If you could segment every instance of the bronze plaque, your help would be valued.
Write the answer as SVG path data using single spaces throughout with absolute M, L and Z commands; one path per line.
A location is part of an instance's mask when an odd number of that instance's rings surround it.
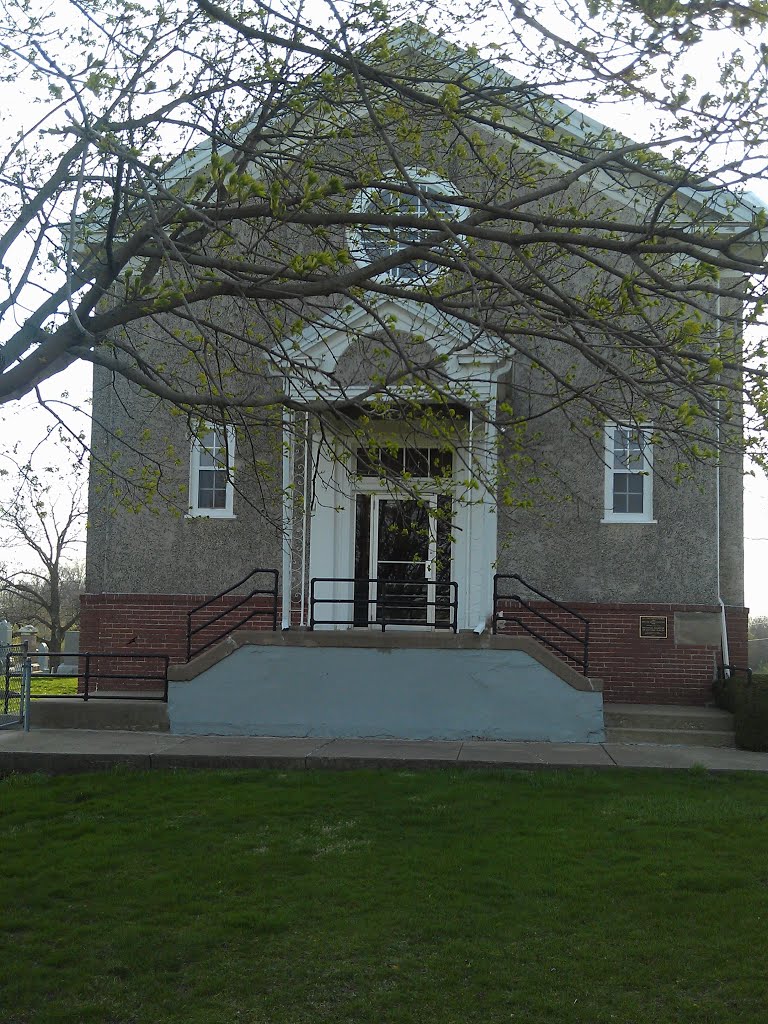
M 639 634 L 641 638 L 656 639 L 668 639 L 668 620 L 667 616 L 640 615 L 640 619 Z

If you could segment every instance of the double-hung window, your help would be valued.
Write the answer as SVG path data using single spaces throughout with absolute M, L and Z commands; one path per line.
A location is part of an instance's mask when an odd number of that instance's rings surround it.
M 604 522 L 648 523 L 654 521 L 652 504 L 653 490 L 652 463 L 652 448 L 649 429 L 611 423 L 605 430 L 605 459 Z
M 214 424 L 203 424 L 192 442 L 190 466 L 189 515 L 219 518 L 233 518 L 233 478 L 235 447 L 234 427 Z

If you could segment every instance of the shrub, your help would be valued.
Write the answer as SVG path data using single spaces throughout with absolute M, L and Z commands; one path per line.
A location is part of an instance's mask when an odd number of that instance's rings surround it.
M 734 705 L 736 744 L 741 749 L 757 751 L 768 751 L 768 676 L 755 674 L 750 682 L 743 678 L 732 681 L 731 691 Z
M 729 679 L 719 673 L 713 684 L 714 702 L 718 708 L 728 711 L 732 713 L 735 711 L 735 694 L 737 678 L 734 674 Z

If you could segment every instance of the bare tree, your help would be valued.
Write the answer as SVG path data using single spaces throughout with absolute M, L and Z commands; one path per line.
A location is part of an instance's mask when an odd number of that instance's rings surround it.
M 8 500 L 0 503 L 0 538 L 3 548 L 3 560 L 0 564 L 0 614 L 12 622 L 37 624 L 53 653 L 60 652 L 64 634 L 76 624 L 79 618 L 79 599 L 84 587 L 84 567 L 78 555 L 84 542 L 86 511 L 83 485 L 77 463 L 65 477 L 51 467 L 46 467 L 36 474 L 29 465 L 0 469 L 10 494 Z
M 725 447 L 761 449 L 766 410 L 764 209 L 739 193 L 745 181 L 765 172 L 766 89 L 763 5 L 744 1 L 666 5 L 626 2 L 490 6 L 482 16 L 471 7 L 409 2 L 387 13 L 378 3 L 305 5 L 172 0 L 164 6 L 69 0 L 66 11 L 40 16 L 20 0 L 2 0 L 0 43 L 8 83 L 38 91 L 39 116 L 17 128 L 0 157 L 0 253 L 5 275 L 0 311 L 0 402 L 15 400 L 78 359 L 192 416 L 209 415 L 270 429 L 292 400 L 285 381 L 313 374 L 315 401 L 299 407 L 321 414 L 344 381 L 300 361 L 295 340 L 321 322 L 365 308 L 376 322 L 375 340 L 386 352 L 359 404 L 414 381 L 419 393 L 453 397 L 443 364 L 403 342 L 378 309 L 386 298 L 415 302 L 466 327 L 465 339 L 482 335 L 501 359 L 514 354 L 528 369 L 526 409 L 500 403 L 495 416 L 507 436 L 548 409 L 564 410 L 574 427 L 593 437 L 605 419 L 653 421 L 657 438 L 680 446 L 680 469 Z M 641 100 L 650 116 L 634 142 L 561 104 L 554 95 L 595 108 L 620 100 Z M 719 47 L 717 86 L 695 81 L 689 63 L 708 39 Z M 452 191 L 440 194 L 417 171 L 425 166 Z M 479 41 L 457 49 L 450 37 Z M 742 351 L 742 323 L 753 328 Z

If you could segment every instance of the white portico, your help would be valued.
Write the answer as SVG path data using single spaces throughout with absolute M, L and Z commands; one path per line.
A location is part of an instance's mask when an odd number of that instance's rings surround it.
M 495 412 L 499 377 L 510 367 L 496 339 L 413 301 L 384 300 L 368 310 L 341 311 L 303 333 L 286 375 L 286 391 L 294 402 L 307 406 L 307 413 L 285 413 L 283 445 L 283 579 L 294 581 L 283 593 L 283 626 L 291 622 L 291 602 L 300 597 L 302 625 L 314 584 L 314 628 L 344 629 L 385 623 L 402 628 L 450 628 L 455 604 L 457 628 L 470 629 L 485 623 L 492 610 L 492 582 L 497 552 L 496 451 Z

